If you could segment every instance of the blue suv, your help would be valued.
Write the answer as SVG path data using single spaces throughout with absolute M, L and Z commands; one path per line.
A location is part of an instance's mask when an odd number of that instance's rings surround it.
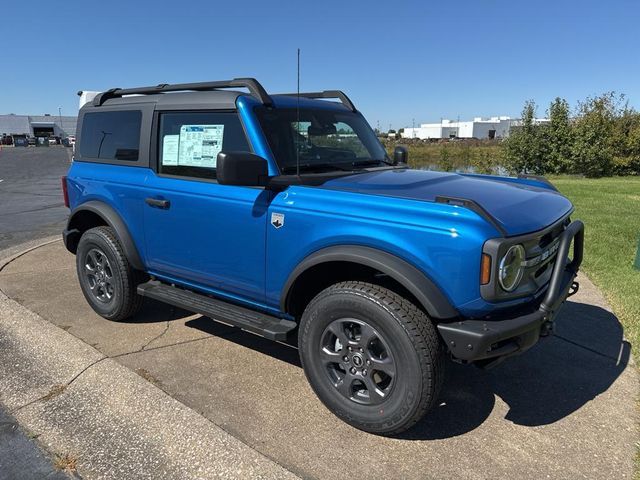
M 107 90 L 80 109 L 75 158 L 62 184 L 71 213 L 63 236 L 67 249 L 76 254 L 78 279 L 86 300 L 97 313 L 115 322 L 136 314 L 145 296 L 228 323 L 267 338 L 296 344 L 307 379 L 322 402 L 341 419 L 362 430 L 391 436 L 412 427 L 436 402 L 448 360 L 487 367 L 526 350 L 552 331 L 555 315 L 566 298 L 577 291 L 576 276 L 583 252 L 583 223 L 569 220 L 574 206 L 543 178 L 526 176 L 516 178 L 426 171 L 407 168 L 407 149 L 397 146 L 391 159 L 362 115 L 341 91 L 269 95 L 255 79 Z

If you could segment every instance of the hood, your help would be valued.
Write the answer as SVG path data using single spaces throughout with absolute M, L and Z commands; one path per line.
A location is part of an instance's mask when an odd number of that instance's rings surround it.
M 569 200 L 557 192 L 524 184 L 497 180 L 496 177 L 468 176 L 462 174 L 405 169 L 389 169 L 347 176 L 327 181 L 320 188 L 427 201 L 433 202 L 437 196 L 447 196 L 472 200 L 476 202 L 492 215 L 509 236 L 513 236 L 541 230 L 572 211 L 573 206 Z

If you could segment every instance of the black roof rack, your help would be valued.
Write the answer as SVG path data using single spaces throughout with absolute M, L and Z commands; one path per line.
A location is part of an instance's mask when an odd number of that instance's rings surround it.
M 251 94 L 257 98 L 265 105 L 269 106 L 273 103 L 263 86 L 254 78 L 237 78 L 227 81 L 221 81 L 175 84 L 160 84 L 155 86 L 131 88 L 127 89 L 113 88 L 97 95 L 93 101 L 93 106 L 100 106 L 108 99 L 121 97 L 127 95 L 136 95 L 155 94 L 168 92 L 185 91 L 205 91 L 228 88 L 239 87 L 247 88 Z
M 279 95 L 294 96 L 299 96 L 303 98 L 315 99 L 324 98 L 336 98 L 340 99 L 341 103 L 348 108 L 354 112 L 357 111 L 353 103 L 344 92 L 337 90 L 328 90 L 320 92 L 294 93 L 279 94 Z

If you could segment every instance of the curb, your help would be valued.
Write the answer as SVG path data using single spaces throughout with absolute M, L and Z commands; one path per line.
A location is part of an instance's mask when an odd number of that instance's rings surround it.
M 162 478 L 298 478 L 292 473 L 239 440 L 130 370 L 6 296 L 0 292 L 0 401 L 24 428 L 50 451 L 69 455 L 77 460 L 79 474 L 85 478 L 153 479 Z M 41 246 L 58 241 L 59 237 L 28 246 L 0 261 L 0 270 L 17 258 Z
M 62 240 L 60 234 L 23 243 L 19 245 L 5 249 L 0 251 L 0 272 L 9 264 L 18 258 L 40 247 Z

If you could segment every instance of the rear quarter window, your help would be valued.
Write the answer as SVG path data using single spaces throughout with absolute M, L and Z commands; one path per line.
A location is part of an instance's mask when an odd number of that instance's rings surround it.
M 140 142 L 140 134 L 142 119 L 142 112 L 138 110 L 114 111 L 85 113 L 82 121 L 80 153 L 81 157 L 109 160 L 134 161 L 139 160 Z

